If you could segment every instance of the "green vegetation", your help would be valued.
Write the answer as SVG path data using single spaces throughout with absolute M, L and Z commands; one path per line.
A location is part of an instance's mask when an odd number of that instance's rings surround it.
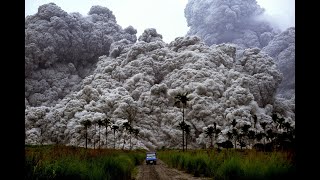
M 48 145 L 46 146 L 25 146 L 25 179 L 96 179 L 94 180 L 101 179 L 107 180 L 112 179 L 132 179 L 132 174 L 136 174 L 136 170 L 135 166 L 141 164 L 145 157 L 145 151 L 128 151 L 104 149 L 96 150 L 76 147 L 57 145 Z
M 294 178 L 296 170 L 294 153 L 290 152 L 261 152 L 253 150 L 247 150 L 223 149 L 219 152 L 214 150 L 193 150 L 183 153 L 175 150 L 159 151 L 158 153 L 158 157 L 170 166 L 190 173 L 197 177 L 201 176 L 210 177 L 218 180 L 221 179 L 273 179 Z

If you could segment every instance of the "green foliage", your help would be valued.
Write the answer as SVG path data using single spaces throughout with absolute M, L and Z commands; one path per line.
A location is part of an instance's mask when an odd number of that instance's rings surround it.
M 284 152 L 260 152 L 253 150 L 246 150 L 240 151 L 233 149 L 224 149 L 220 152 L 213 150 L 196 150 L 185 152 L 180 152 L 172 150 L 162 151 L 158 151 L 158 157 L 168 164 L 171 167 L 180 169 L 199 177 L 200 176 L 211 177 L 215 179 L 278 179 L 279 177 L 284 178 L 293 178 L 295 174 L 295 163 L 292 154 Z
M 26 168 L 25 175 L 25 179 L 130 179 L 134 170 L 137 165 L 141 164 L 144 159 L 144 152 L 140 151 L 93 150 L 91 149 L 87 150 L 82 148 L 59 146 L 51 146 L 26 146 L 25 167 Z

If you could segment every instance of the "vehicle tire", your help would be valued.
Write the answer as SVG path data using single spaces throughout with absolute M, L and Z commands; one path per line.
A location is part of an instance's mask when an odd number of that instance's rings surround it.
M 154 165 L 156 165 L 156 162 L 154 162 Z

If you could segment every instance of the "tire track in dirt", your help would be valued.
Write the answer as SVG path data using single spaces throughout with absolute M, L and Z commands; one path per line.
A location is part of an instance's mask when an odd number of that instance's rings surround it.
M 170 168 L 162 161 L 158 159 L 157 161 L 157 165 L 146 165 L 146 163 L 145 163 L 142 165 L 138 166 L 139 171 L 137 177 L 134 179 L 139 180 L 207 180 L 211 178 L 196 177 L 193 177 L 193 175 L 185 173 L 185 172 L 177 170 L 177 169 Z

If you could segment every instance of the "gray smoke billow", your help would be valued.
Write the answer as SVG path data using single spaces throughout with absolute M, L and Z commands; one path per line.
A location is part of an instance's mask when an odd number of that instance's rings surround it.
M 246 48 L 258 47 L 261 48 L 268 44 L 268 43 L 275 35 L 277 33 L 268 22 L 260 19 L 259 16 L 263 15 L 264 10 L 257 4 L 256 0 L 232 0 L 228 1 L 220 0 L 189 0 L 185 10 L 185 15 L 188 25 L 190 28 L 188 35 L 197 35 L 203 39 L 208 45 L 224 43 L 234 43 Z
M 116 19 L 111 10 L 105 7 L 97 6 L 92 6 L 87 16 L 83 16 L 78 13 L 71 13 L 69 14 L 53 3 L 50 3 L 39 6 L 38 11 L 35 15 L 27 16 L 25 20 L 25 97 L 26 105 L 37 106 L 45 105 L 46 106 L 52 106 L 71 92 L 79 90 L 82 79 L 91 73 L 100 55 L 109 55 L 110 47 L 112 43 L 125 39 L 130 43 L 134 43 L 137 39 L 136 35 L 137 31 L 131 26 L 123 29 L 117 24 Z
M 188 91 L 190 100 L 185 110 L 186 123 L 190 125 L 192 135 L 188 148 L 199 148 L 208 143 L 203 130 L 214 123 L 222 130 L 215 142 L 223 142 L 228 138 L 226 134 L 233 129 L 232 120 L 237 119 L 236 129 L 240 130 L 245 125 L 250 125 L 250 129 L 258 133 L 277 128 L 272 119 L 272 114 L 279 114 L 293 129 L 295 125 L 295 97 L 287 98 L 275 96 L 283 77 L 271 55 L 279 58 L 277 62 L 284 62 L 288 57 L 295 57 L 291 53 L 292 43 L 286 43 L 294 33 L 294 28 L 267 41 L 269 46 L 262 49 L 254 46 L 250 48 L 236 44 L 226 43 L 208 45 L 198 36 L 178 37 L 168 44 L 162 40 L 162 36 L 153 28 L 147 28 L 137 40 L 136 31 L 132 26 L 123 29 L 117 24 L 115 17 L 109 9 L 99 6 L 93 6 L 86 17 L 76 13 L 68 14 L 54 4 L 50 3 L 39 7 L 38 14 L 26 17 L 26 40 L 25 51 L 26 57 L 25 66 L 26 70 L 25 93 L 25 144 L 61 144 L 85 147 L 83 121 L 89 120 L 96 125 L 88 127 L 88 147 L 92 148 L 99 143 L 103 148 L 110 148 L 113 143 L 113 135 L 105 136 L 112 131 L 110 127 L 98 129 L 97 122 L 107 118 L 111 120 L 111 125 L 119 125 L 119 130 L 116 134 L 116 148 L 130 149 L 128 139 L 132 138 L 133 148 L 153 149 L 162 147 L 177 148 L 181 146 L 180 138 L 182 133 L 178 126 L 183 116 L 180 108 L 174 105 L 176 95 Z M 132 136 L 123 125 L 131 119 L 132 126 L 139 131 L 139 136 Z M 261 127 L 261 123 L 268 123 L 265 130 Z M 257 122 L 253 120 L 257 115 Z M 282 49 L 278 51 L 280 44 Z
M 221 44 L 214 46 L 208 46 L 197 36 L 178 37 L 168 45 L 162 39 L 162 35 L 152 28 L 144 30 L 137 43 L 131 44 L 125 40 L 111 44 L 111 56 L 100 56 L 93 73 L 82 80 L 82 85 L 80 89 L 67 95 L 53 107 L 41 106 L 37 107 L 27 106 L 25 113 L 25 120 L 26 144 L 47 144 L 62 143 L 67 145 L 80 146 L 85 146 L 83 121 L 89 120 L 95 124 L 98 120 L 111 119 L 111 125 L 117 125 L 121 128 L 116 134 L 116 148 L 130 149 L 128 141 L 131 134 L 123 127 L 124 123 L 131 119 L 133 128 L 139 129 L 139 137 L 132 136 L 133 148 L 153 149 L 162 147 L 177 148 L 181 146 L 180 138 L 182 133 L 178 126 L 182 119 L 182 112 L 180 108 L 174 105 L 176 94 L 188 91 L 190 100 L 185 111 L 186 122 L 191 126 L 191 134 L 195 134 L 188 144 L 190 148 L 199 148 L 208 141 L 203 132 L 204 128 L 216 122 L 222 132 L 215 141 L 220 142 L 227 140 L 226 133 L 232 130 L 232 120 L 236 119 L 238 123 L 237 128 L 239 129 L 245 125 L 250 125 L 250 129 L 259 132 L 263 132 L 260 123 L 267 122 L 267 130 L 276 128 L 271 117 L 273 113 L 279 113 L 293 128 L 295 124 L 295 113 L 294 98 L 290 100 L 274 97 L 282 77 L 271 57 L 257 48 L 245 48 L 241 57 L 236 57 L 237 47 L 231 44 Z M 99 136 L 101 135 L 100 145 L 104 148 L 113 146 L 113 139 L 111 127 L 98 129 L 91 125 L 88 129 L 88 146 L 94 149 L 94 144 L 98 144 Z M 259 120 L 255 123 L 253 119 L 254 114 Z M 107 131 L 110 136 L 105 136 Z
M 278 91 L 279 94 L 285 98 L 291 98 L 295 93 L 295 28 L 291 27 L 277 35 L 274 38 L 269 44 L 262 49 L 262 51 L 264 51 L 274 58 L 274 61 L 277 63 L 278 67 L 283 74 L 283 80 L 279 86 Z
M 295 31 L 290 28 L 281 34 L 280 36 L 281 30 L 264 17 L 264 9 L 259 6 L 256 0 L 189 0 L 185 9 L 185 16 L 190 29 L 187 34 L 199 36 L 206 44 L 211 45 L 223 43 L 232 43 L 239 46 L 238 50 L 242 50 L 245 48 L 252 48 L 257 47 L 266 51 L 270 56 L 274 58 L 281 71 L 284 75 L 284 81 L 277 92 L 281 96 L 289 98 L 294 95 L 294 75 L 295 48 L 294 37 Z M 286 44 L 291 44 L 287 47 L 282 47 Z M 289 30 L 291 35 L 283 35 L 288 33 Z M 281 36 L 286 36 L 289 38 L 281 38 Z

